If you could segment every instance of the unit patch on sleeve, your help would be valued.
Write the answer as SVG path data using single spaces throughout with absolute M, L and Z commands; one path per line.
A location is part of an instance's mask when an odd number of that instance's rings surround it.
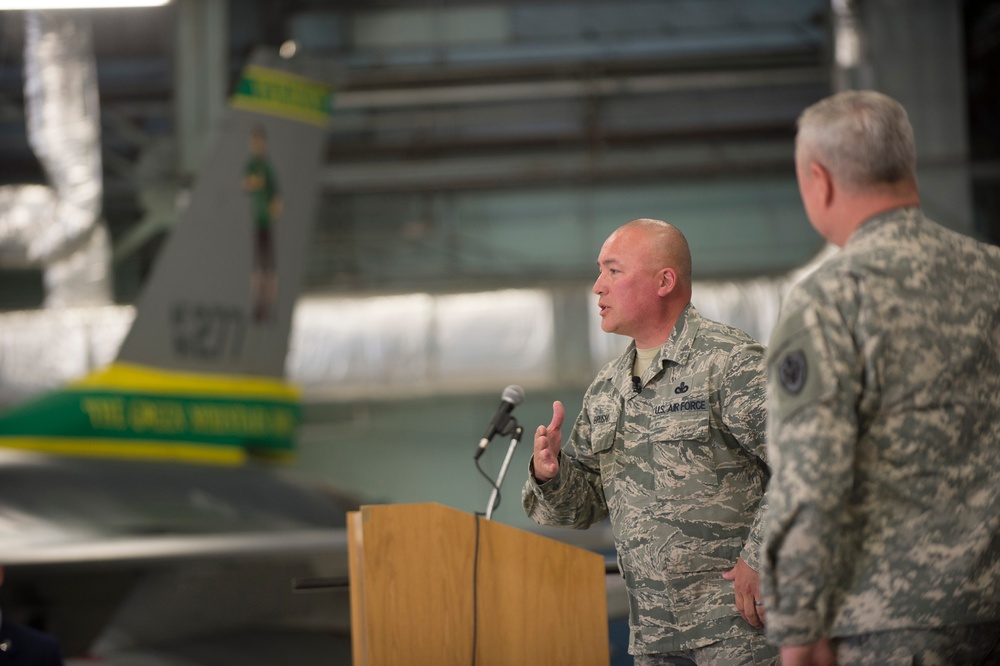
M 800 350 L 797 350 L 786 353 L 780 362 L 777 372 L 782 387 L 790 393 L 796 395 L 800 393 L 805 385 L 808 377 L 808 365 L 805 354 Z
M 802 407 L 830 398 L 837 393 L 837 381 L 829 366 L 826 342 L 817 326 L 808 326 L 800 317 L 787 320 L 772 334 L 768 362 L 768 414 L 782 420 Z

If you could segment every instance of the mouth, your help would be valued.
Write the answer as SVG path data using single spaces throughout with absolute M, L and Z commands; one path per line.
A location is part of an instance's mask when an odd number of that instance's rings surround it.
M 598 305 L 599 309 L 599 313 L 602 317 L 606 314 L 609 309 L 607 305 L 599 303 Z

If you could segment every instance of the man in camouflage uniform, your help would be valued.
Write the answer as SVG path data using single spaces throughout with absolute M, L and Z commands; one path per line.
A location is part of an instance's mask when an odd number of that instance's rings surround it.
M 529 477 L 521 496 L 526 513 L 538 523 L 583 529 L 609 517 L 630 602 L 630 650 L 639 666 L 666 664 L 716 664 L 729 666 L 776 663 L 778 650 L 765 642 L 755 604 L 759 597 L 758 567 L 759 533 L 757 518 L 768 474 L 764 456 L 765 388 L 762 347 L 738 329 L 705 319 L 691 304 L 691 260 L 687 242 L 676 228 L 659 220 L 634 220 L 615 231 L 605 242 L 598 259 L 600 274 L 594 286 L 604 330 L 634 338 L 624 354 L 601 370 L 589 389 L 565 450 L 561 450 L 564 410 L 561 402 L 554 403 L 552 423 L 537 428 Z
M 893 99 L 873 91 L 837 93 L 807 109 L 799 120 L 795 158 L 800 191 L 809 220 L 821 235 L 843 249 L 789 292 L 771 340 L 768 361 L 769 460 L 773 474 L 768 492 L 762 571 L 769 639 L 780 645 L 784 664 L 1000 664 L 1000 250 L 947 230 L 927 219 L 919 207 L 913 132 L 904 109 Z

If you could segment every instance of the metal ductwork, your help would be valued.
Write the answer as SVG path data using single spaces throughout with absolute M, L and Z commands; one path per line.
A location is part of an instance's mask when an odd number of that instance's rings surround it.
M 44 270 L 45 307 L 104 305 L 111 301 L 110 252 L 109 234 L 100 219 L 102 192 L 100 125 L 96 67 L 89 24 L 76 14 L 63 12 L 26 12 L 25 21 L 24 82 L 28 140 L 47 177 L 49 183 L 0 187 L 0 267 L 18 269 L 40 268 Z

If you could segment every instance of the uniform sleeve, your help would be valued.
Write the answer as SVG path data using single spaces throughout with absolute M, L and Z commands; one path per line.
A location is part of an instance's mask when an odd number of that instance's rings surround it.
M 722 417 L 724 423 L 743 449 L 756 459 L 766 474 L 767 466 L 765 439 L 766 417 L 766 384 L 764 371 L 765 351 L 763 346 L 755 343 L 738 347 L 731 353 L 726 366 L 722 400 Z M 755 570 L 760 570 L 760 551 L 762 540 L 762 518 L 767 499 L 766 494 L 760 503 L 747 540 L 740 557 Z
M 522 492 L 522 504 L 527 516 L 539 524 L 584 529 L 608 517 L 608 510 L 603 489 L 598 456 L 588 453 L 591 449 L 589 440 L 590 428 L 585 406 L 578 417 L 568 441 L 561 451 L 558 475 L 542 484 L 538 484 L 533 475 L 533 460 L 529 464 L 528 478 Z
M 853 282 L 847 281 L 798 300 L 802 304 L 781 317 L 773 335 L 767 364 L 768 392 L 768 445 L 772 475 L 768 492 L 769 507 L 765 517 L 762 578 L 767 615 L 767 634 L 772 643 L 791 645 L 811 643 L 825 635 L 831 623 L 833 598 L 839 579 L 839 560 L 844 537 L 840 532 L 846 517 L 853 476 L 858 426 L 855 406 L 860 398 L 862 365 L 853 336 L 853 317 L 858 299 Z

